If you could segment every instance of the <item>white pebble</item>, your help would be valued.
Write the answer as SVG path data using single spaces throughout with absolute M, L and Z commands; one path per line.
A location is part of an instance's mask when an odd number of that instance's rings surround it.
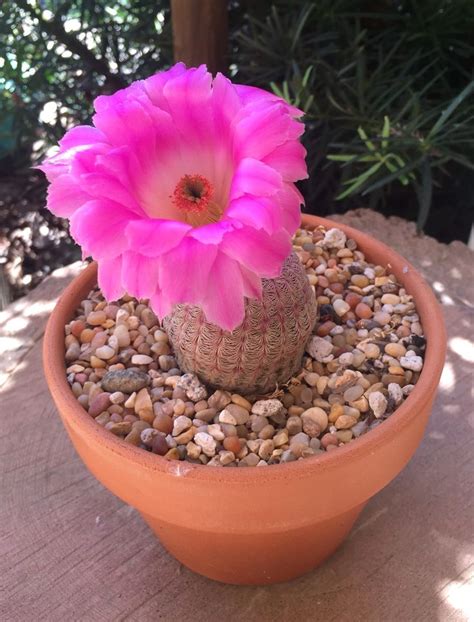
M 152 363 L 153 361 L 152 357 L 151 357 L 147 355 L 140 354 L 132 355 L 131 362 L 134 365 L 146 365 Z
M 141 432 L 140 436 L 142 443 L 150 447 L 152 443 L 154 438 L 160 433 L 159 431 L 153 428 L 146 428 Z
M 330 228 L 325 234 L 323 241 L 323 246 L 330 248 L 336 248 L 340 249 L 344 248 L 347 239 L 345 233 L 339 229 L 335 228 Z
M 311 357 L 320 362 L 327 362 L 333 359 L 332 353 L 333 347 L 331 342 L 323 338 L 317 336 L 313 336 L 310 340 L 306 346 L 306 350 Z
M 354 361 L 354 357 L 352 353 L 348 352 L 341 354 L 338 359 L 338 362 L 343 366 L 350 366 L 352 365 Z
M 112 358 L 115 354 L 115 349 L 109 346 L 105 345 L 96 349 L 95 354 L 97 357 L 103 360 L 107 360 Z
M 415 355 L 408 356 L 408 351 L 406 356 L 400 357 L 400 364 L 403 368 L 411 370 L 415 372 L 421 371 L 423 367 L 423 361 L 422 357 Z
M 172 435 L 177 436 L 186 430 L 188 430 L 192 425 L 192 420 L 188 417 L 183 415 L 179 415 L 181 416 L 176 417 L 173 424 L 173 428 Z
M 382 393 L 378 391 L 373 391 L 375 392 L 370 393 L 368 397 L 369 405 L 373 411 L 376 418 L 381 418 L 384 414 L 386 410 L 387 406 L 387 401 L 385 397 Z
M 225 437 L 225 435 L 220 425 L 218 424 L 212 424 L 208 425 L 208 434 L 209 434 L 217 441 L 222 441 Z
M 268 399 L 266 400 L 260 400 L 254 403 L 252 407 L 252 413 L 258 415 L 266 417 L 270 417 L 275 416 L 283 412 L 284 408 L 283 403 L 276 399 Z
M 125 400 L 125 394 L 119 391 L 117 391 L 109 395 L 110 402 L 113 404 L 120 404 L 124 402 Z
M 394 403 L 398 406 L 403 400 L 404 394 L 403 396 L 403 391 L 399 384 L 395 383 L 389 383 L 387 388 L 388 390 L 389 396 L 393 399 Z
M 120 324 L 117 322 L 118 325 L 116 327 L 113 334 L 116 338 L 118 343 L 118 346 L 122 348 L 130 346 L 131 341 L 130 337 L 129 332 L 125 324 Z M 117 316 L 120 312 L 120 309 Z
M 350 309 L 350 305 L 343 300 L 341 299 L 336 299 L 333 303 L 333 307 L 338 316 L 340 317 L 346 314 Z
M 209 434 L 205 432 L 198 432 L 194 437 L 194 442 L 203 449 L 202 450 L 206 456 L 211 457 L 215 455 L 216 445 L 216 440 Z
M 364 271 L 364 275 L 370 280 L 374 280 L 376 275 L 375 276 L 375 271 L 371 268 L 367 267 Z
M 228 410 L 224 409 L 219 415 L 219 422 L 222 423 L 226 424 L 237 425 L 237 421 L 235 418 Z

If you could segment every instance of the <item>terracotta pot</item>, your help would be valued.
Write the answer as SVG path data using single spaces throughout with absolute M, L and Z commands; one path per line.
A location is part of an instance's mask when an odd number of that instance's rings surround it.
M 265 584 L 289 580 L 314 568 L 332 554 L 343 541 L 367 501 L 394 478 L 409 461 L 420 442 L 430 413 L 445 358 L 446 338 L 441 310 L 430 288 L 411 265 L 385 245 L 354 229 L 320 218 L 305 216 L 303 222 L 307 225 L 337 226 L 356 241 L 372 262 L 391 265 L 394 274 L 414 296 L 427 339 L 425 363 L 419 380 L 410 396 L 391 417 L 378 427 L 348 445 L 328 454 L 267 468 L 214 468 L 177 461 L 169 461 L 128 444 L 103 429 L 79 406 L 66 380 L 64 358 L 64 325 L 72 318 L 74 310 L 96 282 L 96 269 L 92 264 L 68 286 L 48 321 L 44 342 L 44 368 L 49 388 L 71 440 L 86 465 L 99 481 L 126 503 L 136 508 L 170 553 L 191 569 L 212 579 L 235 584 Z

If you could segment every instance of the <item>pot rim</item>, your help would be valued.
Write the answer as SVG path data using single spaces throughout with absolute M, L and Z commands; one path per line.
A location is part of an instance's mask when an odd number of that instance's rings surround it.
M 357 242 L 358 246 L 370 257 L 376 249 L 386 257 L 386 265 L 393 267 L 397 277 L 413 295 L 427 341 L 423 369 L 413 391 L 395 412 L 380 425 L 335 451 L 283 464 L 271 465 L 267 468 L 215 468 L 183 461 L 167 460 L 163 457 L 145 451 L 118 438 L 97 424 L 79 404 L 73 394 L 67 381 L 64 357 L 64 326 L 71 318 L 71 303 L 77 296 L 77 291 L 85 287 L 97 270 L 96 264 L 92 263 L 69 284 L 60 297 L 47 323 L 43 346 L 43 366 L 48 386 L 54 401 L 66 425 L 79 429 L 82 435 L 101 445 L 103 450 L 120 456 L 123 460 L 138 463 L 146 470 L 177 476 L 186 476 L 194 479 L 244 484 L 251 481 L 266 481 L 290 477 L 295 478 L 306 477 L 309 471 L 332 471 L 375 451 L 410 423 L 427 402 L 431 401 L 437 388 L 443 367 L 446 353 L 446 332 L 441 308 L 430 287 L 410 263 L 383 243 L 356 229 L 328 219 L 302 214 L 302 226 L 316 227 L 322 225 L 327 228 L 338 227 Z

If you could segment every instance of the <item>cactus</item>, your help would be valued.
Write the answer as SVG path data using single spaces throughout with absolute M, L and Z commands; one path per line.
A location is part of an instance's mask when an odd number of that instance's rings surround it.
M 207 321 L 203 312 L 198 306 L 183 304 L 176 305 L 171 314 L 164 318 L 163 324 L 168 335 L 180 368 L 189 373 L 197 374 L 201 381 L 213 387 L 246 394 L 263 394 L 274 391 L 278 385 L 282 385 L 299 371 L 305 347 L 316 321 L 316 301 L 302 265 L 294 253 L 285 260 L 280 277 L 262 280 L 263 300 L 245 299 L 245 318 L 241 325 L 230 333 Z

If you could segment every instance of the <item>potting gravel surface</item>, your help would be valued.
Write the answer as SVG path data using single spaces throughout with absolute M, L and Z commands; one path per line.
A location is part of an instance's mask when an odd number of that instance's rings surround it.
M 297 460 L 335 450 L 382 424 L 410 394 L 422 370 L 425 341 L 413 300 L 386 267 L 368 263 L 355 242 L 338 229 L 318 228 L 314 231 L 301 229 L 296 232 L 293 247 L 304 266 L 318 304 L 318 320 L 308 344 L 299 374 L 267 396 L 246 396 L 206 387 L 192 374 L 184 373 L 178 368 L 165 332 L 147 303 L 127 296 L 116 302 L 107 303 L 98 289 L 93 290 L 76 311 L 76 317 L 65 328 L 67 379 L 79 403 L 99 425 L 125 441 L 166 458 L 214 466 L 264 466 Z

